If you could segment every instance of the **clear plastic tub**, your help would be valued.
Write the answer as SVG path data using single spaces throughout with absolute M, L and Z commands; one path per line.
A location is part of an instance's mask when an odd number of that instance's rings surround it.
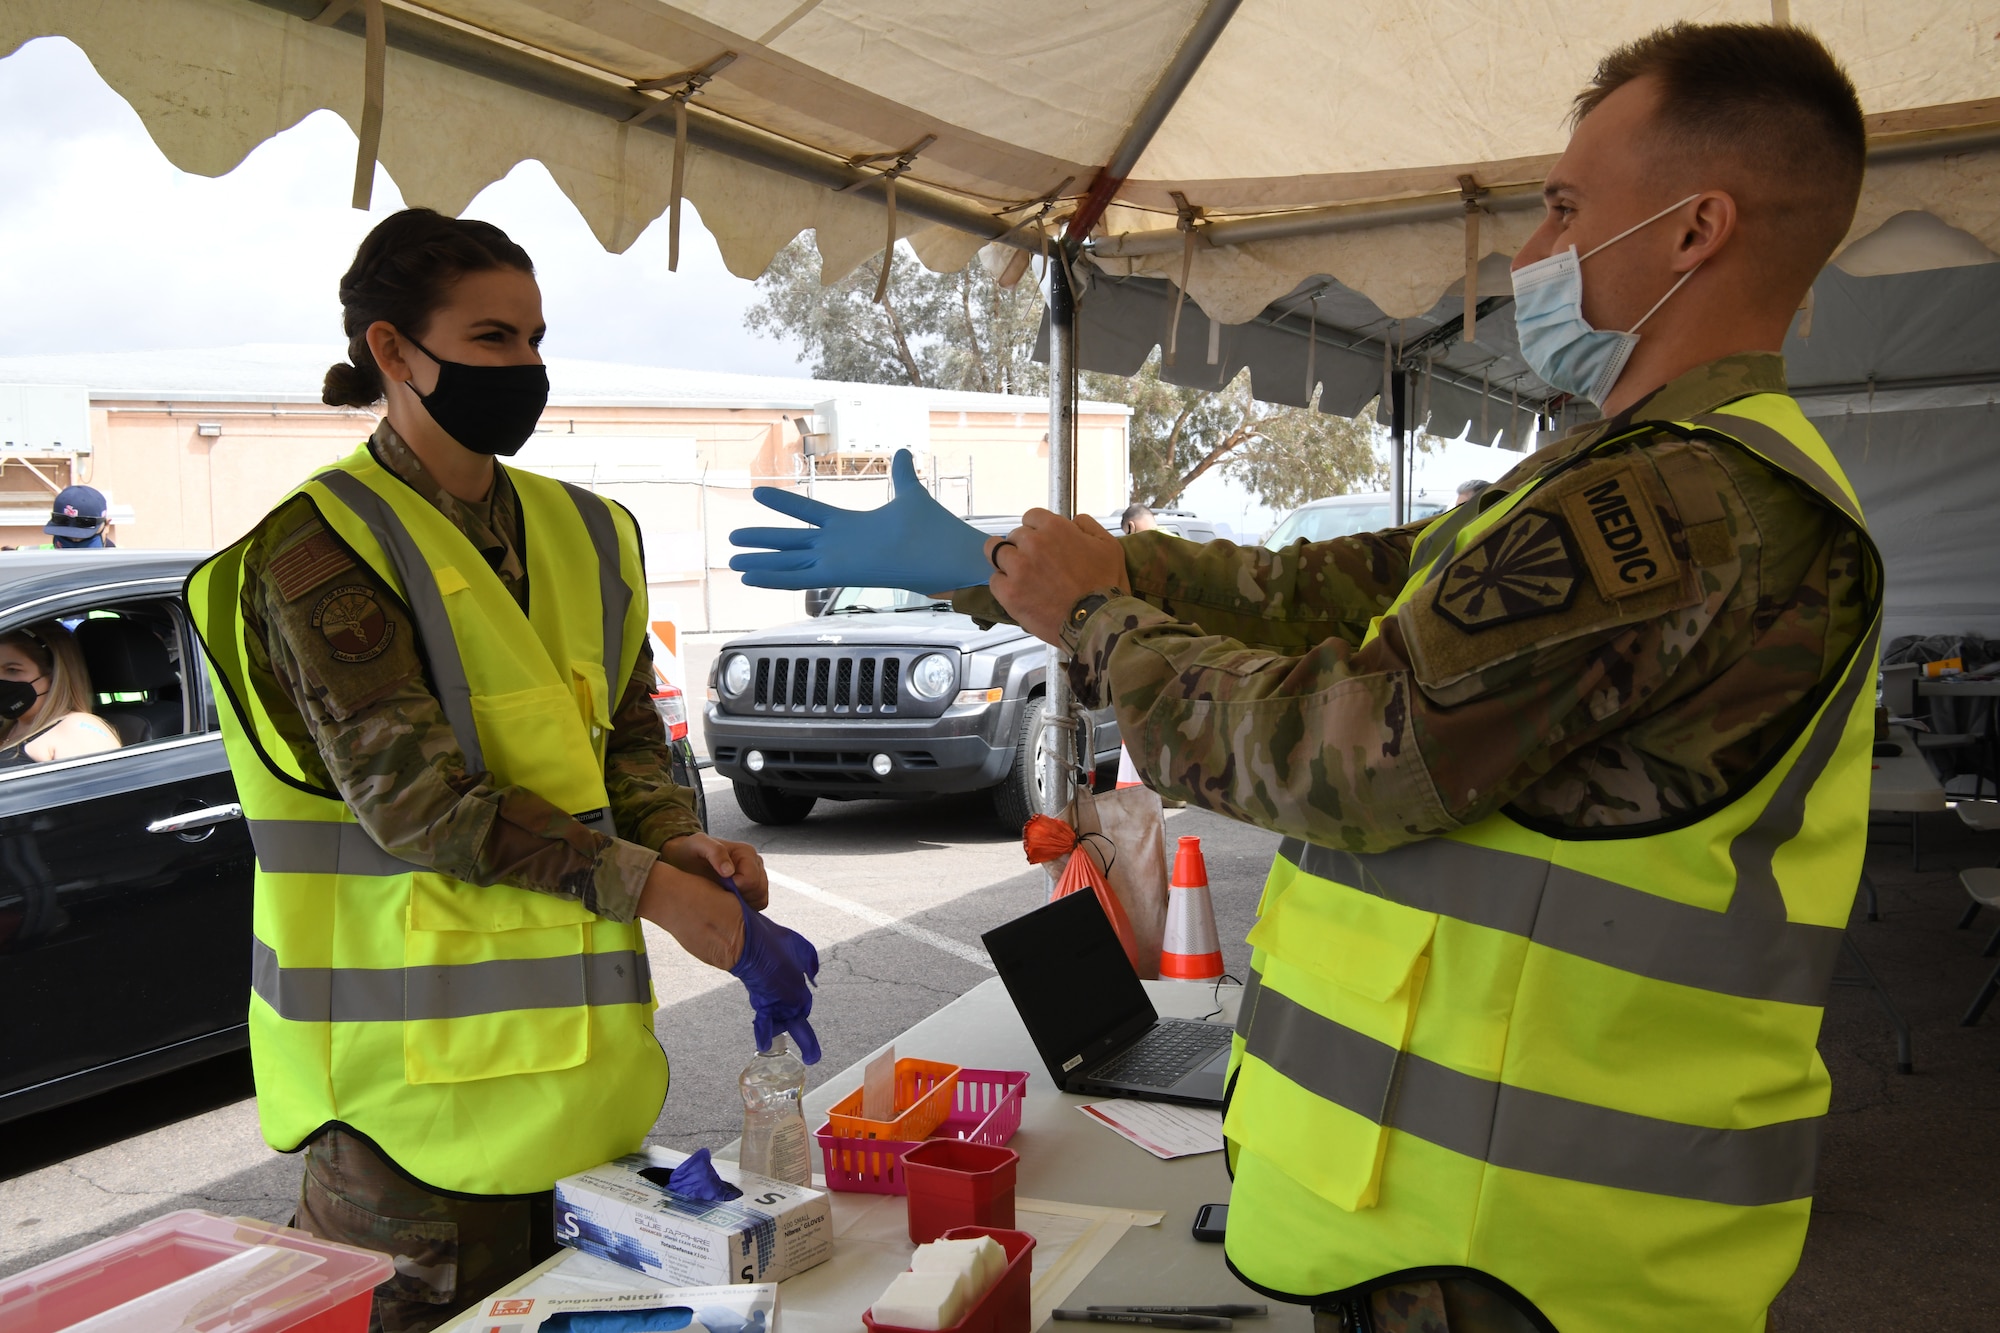
M 185 1209 L 0 1281 L 0 1328 L 10 1333 L 176 1333 L 186 1330 L 219 1333 L 366 1333 L 373 1289 L 393 1274 L 392 1260 L 383 1255 L 321 1240 L 303 1232 L 258 1221 Z

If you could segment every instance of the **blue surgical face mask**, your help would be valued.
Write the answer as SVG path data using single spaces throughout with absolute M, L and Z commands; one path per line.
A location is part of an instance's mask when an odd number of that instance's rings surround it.
M 1574 246 L 1513 272 L 1515 320 L 1521 351 L 1529 367 L 1551 387 L 1602 405 L 1619 379 L 1639 339 L 1638 330 L 1701 266 L 1689 270 L 1626 332 L 1593 329 L 1584 316 L 1581 262 L 1699 197 L 1693 194 L 1605 241 L 1579 256 Z

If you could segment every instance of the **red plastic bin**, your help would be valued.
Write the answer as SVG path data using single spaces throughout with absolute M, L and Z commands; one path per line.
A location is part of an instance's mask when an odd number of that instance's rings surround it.
M 1015 1218 L 1015 1181 L 1019 1154 L 1010 1149 L 940 1138 L 920 1145 L 905 1154 L 903 1165 L 908 1185 L 908 1233 L 913 1243 L 922 1245 L 952 1229 L 963 1226 L 1012 1228 Z
M 942 1239 L 969 1239 L 988 1235 L 1001 1245 L 1009 1261 L 1000 1279 L 958 1323 L 939 1333 L 1029 1333 L 1031 1313 L 1031 1256 L 1036 1242 L 1029 1233 L 997 1227 L 969 1226 L 953 1228 L 943 1233 Z M 863 1322 L 870 1333 L 921 1333 L 900 1326 L 878 1323 L 869 1311 L 863 1311 Z
M 184 1209 L 0 1281 L 0 1328 L 10 1333 L 57 1333 L 85 1320 L 112 1312 L 118 1333 L 152 1333 L 182 1325 L 178 1312 L 199 1301 L 203 1333 L 366 1333 L 373 1289 L 393 1274 L 392 1260 L 381 1254 L 324 1241 L 307 1233 L 247 1218 L 227 1218 L 197 1210 Z M 304 1260 L 268 1255 L 238 1259 L 261 1246 L 302 1253 Z
M 954 1108 L 938 1127 L 932 1140 L 896 1140 L 851 1138 L 835 1133 L 830 1121 L 818 1131 L 827 1186 L 830 1190 L 902 1195 L 908 1193 L 902 1165 L 903 1155 L 920 1142 L 950 1138 L 998 1147 L 1008 1143 L 1020 1125 L 1029 1073 L 968 1068 L 961 1070 L 954 1091 Z

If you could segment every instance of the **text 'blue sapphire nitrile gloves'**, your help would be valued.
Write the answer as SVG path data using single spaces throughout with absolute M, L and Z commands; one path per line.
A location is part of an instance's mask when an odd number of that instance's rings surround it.
M 759 1051 L 769 1049 L 778 1032 L 788 1033 L 799 1048 L 801 1061 L 810 1066 L 820 1060 L 821 1050 L 808 1019 L 813 1003 L 811 984 L 816 979 L 820 964 L 816 949 L 807 938 L 751 909 L 731 878 L 724 877 L 721 883 L 737 897 L 744 920 L 743 950 L 730 972 L 746 986 L 754 1011 L 753 1028 Z
M 988 536 L 945 509 L 918 481 L 911 452 L 899 449 L 891 462 L 892 500 L 877 509 L 862 511 L 842 509 L 787 490 L 759 486 L 754 499 L 769 508 L 813 526 L 738 529 L 729 535 L 732 545 L 753 549 L 732 556 L 728 567 L 742 573 L 746 586 L 796 590 L 830 587 L 885 587 L 927 593 L 987 585 L 993 571 L 983 551 Z

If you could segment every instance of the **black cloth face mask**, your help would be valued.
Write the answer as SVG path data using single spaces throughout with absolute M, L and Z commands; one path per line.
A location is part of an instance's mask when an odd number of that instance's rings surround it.
M 409 336 L 408 340 L 438 365 L 439 375 L 432 393 L 425 395 L 409 384 L 436 424 L 467 450 L 491 456 L 513 456 L 532 435 L 547 404 L 550 390 L 546 367 L 540 364 L 485 366 L 446 361 Z
M 32 681 L 0 680 L 0 720 L 18 719 L 34 706 L 40 696 Z

